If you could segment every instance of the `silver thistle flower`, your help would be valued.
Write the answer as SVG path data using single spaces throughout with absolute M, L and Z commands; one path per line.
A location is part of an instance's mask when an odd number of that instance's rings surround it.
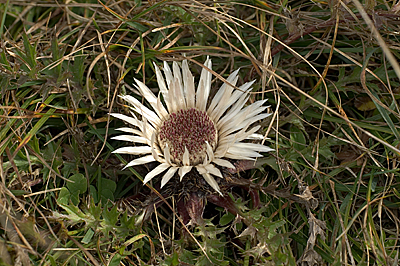
M 117 129 L 130 134 L 113 137 L 113 139 L 138 143 L 146 145 L 124 147 L 117 149 L 114 153 L 139 155 L 143 156 L 129 162 L 126 167 L 144 164 L 156 161 L 161 163 L 144 177 L 144 183 L 148 182 L 154 177 L 168 170 L 163 176 L 161 182 L 161 188 L 178 172 L 181 181 L 194 167 L 200 173 L 211 187 L 221 194 L 219 186 L 213 176 L 222 178 L 221 172 L 215 165 L 230 168 L 236 168 L 226 159 L 243 160 L 253 160 L 263 156 L 257 152 L 268 152 L 274 149 L 260 144 L 241 142 L 245 140 L 262 140 L 263 136 L 255 133 L 261 126 L 249 128 L 254 122 L 268 117 L 271 113 L 262 113 L 268 106 L 263 106 L 266 100 L 261 100 L 244 107 L 249 97 L 249 92 L 254 81 L 246 83 L 237 90 L 225 83 L 220 88 L 207 108 L 211 85 L 212 74 L 203 67 L 201 74 L 198 87 L 195 91 L 194 78 L 189 69 L 186 59 L 182 63 L 182 72 L 177 62 L 173 62 L 172 72 L 166 61 L 164 64 L 164 78 L 158 66 L 154 64 L 159 88 L 164 100 L 163 104 L 160 98 L 160 93 L 157 98 L 144 83 L 135 79 L 137 88 L 153 109 L 152 111 L 135 98 L 128 95 L 120 97 L 133 106 L 131 113 L 132 117 L 116 113 L 110 114 L 134 126 L 134 128 L 121 128 Z M 238 78 L 238 69 L 227 78 L 228 83 L 236 86 Z M 208 68 L 212 67 L 211 60 L 207 59 L 204 65 Z M 141 115 L 140 120 L 134 113 Z

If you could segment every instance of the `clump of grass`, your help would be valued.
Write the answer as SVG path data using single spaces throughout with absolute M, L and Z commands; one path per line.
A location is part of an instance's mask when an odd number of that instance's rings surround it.
M 150 3 L 138 1 L 108 2 L 79 1 L 67 4 L 37 1 L 33 2 L 11 1 L 1 4 L 0 97 L 0 262 L 5 264 L 98 265 L 155 265 L 258 265 L 397 265 L 399 254 L 399 183 L 398 163 L 400 135 L 398 131 L 400 114 L 398 103 L 400 69 L 398 65 L 398 6 L 388 1 L 367 1 L 363 4 L 355 0 L 350 2 L 236 2 L 204 2 L 165 1 Z M 261 122 L 263 135 L 270 138 L 276 151 L 257 162 L 257 168 L 239 174 L 248 181 L 246 189 L 233 189 L 230 194 L 236 214 L 208 203 L 205 208 L 203 223 L 195 225 L 181 224 L 173 198 L 163 198 L 159 191 L 142 185 L 141 179 L 151 169 L 144 167 L 121 170 L 129 158 L 110 153 L 121 144 L 109 139 L 122 124 L 109 118 L 109 112 L 128 112 L 115 96 L 126 93 L 140 97 L 132 84 L 134 78 L 140 79 L 157 92 L 153 62 L 189 59 L 194 74 L 198 76 L 206 56 L 212 56 L 215 71 L 214 88 L 233 70 L 241 68 L 240 83 L 256 79 L 251 100 L 268 98 L 274 114 L 270 120 Z

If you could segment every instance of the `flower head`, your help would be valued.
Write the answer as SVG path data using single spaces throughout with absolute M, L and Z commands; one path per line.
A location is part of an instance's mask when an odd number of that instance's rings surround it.
M 113 152 L 142 156 L 129 162 L 126 167 L 144 164 L 156 161 L 161 163 L 144 177 L 144 183 L 148 182 L 154 177 L 164 172 L 161 182 L 162 188 L 177 172 L 181 181 L 186 174 L 194 168 L 200 173 L 211 187 L 221 194 L 219 186 L 214 177 L 223 177 L 217 166 L 236 168 L 228 159 L 239 160 L 254 160 L 262 155 L 258 152 L 268 152 L 274 150 L 266 146 L 254 143 L 242 142 L 244 140 L 262 140 L 263 136 L 255 133 L 261 126 L 249 128 L 254 122 L 268 117 L 271 113 L 264 113 L 266 100 L 258 101 L 245 107 L 253 82 L 246 83 L 237 89 L 225 83 L 221 86 L 207 107 L 210 92 L 212 75 L 206 68 L 202 70 L 197 91 L 195 87 L 194 78 L 189 69 L 187 61 L 183 60 L 181 69 L 177 62 L 173 62 L 172 72 L 168 64 L 164 62 L 164 78 L 158 66 L 154 63 L 160 93 L 157 98 L 144 83 L 135 79 L 137 88 L 153 110 L 149 109 L 134 97 L 127 95 L 120 97 L 133 106 L 131 116 L 113 113 L 111 115 L 130 124 L 135 128 L 119 128 L 119 130 L 130 134 L 113 137 L 114 139 L 144 144 L 119 148 Z M 231 84 L 236 86 L 238 78 L 238 69 L 226 79 Z M 211 59 L 206 59 L 205 66 L 211 70 Z M 139 119 L 136 114 L 140 115 Z

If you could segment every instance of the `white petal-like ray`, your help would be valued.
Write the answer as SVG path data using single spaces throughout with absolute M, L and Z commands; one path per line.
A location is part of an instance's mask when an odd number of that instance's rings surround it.
M 234 112 L 238 109 L 241 110 L 250 97 L 250 92 L 253 88 L 251 87 L 254 82 L 249 82 L 239 87 L 239 90 L 234 91 L 231 98 L 232 98 L 231 104 L 226 114 L 228 115 L 233 112 Z M 225 115 L 222 117 L 225 118 Z
M 211 87 L 211 82 L 212 74 L 207 69 L 203 68 L 201 74 L 198 87 L 196 94 L 196 105 L 197 109 L 201 111 L 205 111 L 206 110 L 206 106 L 208 99 Z M 211 70 L 212 66 L 211 59 L 207 58 L 207 59 L 204 64 L 205 66 Z
M 142 82 L 136 79 L 134 79 L 138 86 L 137 87 L 138 89 L 148 102 L 149 102 L 153 109 L 161 119 L 167 117 L 168 113 L 164 107 L 165 106 L 159 105 L 158 104 L 158 100 L 157 98 L 149 88 Z
M 225 137 L 218 142 L 218 146 L 216 148 L 214 152 L 214 157 L 216 158 L 220 158 L 224 157 L 224 156 L 227 151 L 229 147 L 229 146 L 235 142 L 235 137 L 234 135 L 230 135 Z
M 216 149 L 216 151 L 218 150 L 220 146 L 228 144 L 230 145 L 230 144 L 235 142 L 236 138 L 236 134 L 234 133 L 235 134 L 231 134 L 225 137 L 220 139 L 218 143 L 218 145 Z M 214 155 L 217 157 L 219 156 Z
M 201 164 L 196 166 L 195 167 L 200 174 L 204 174 L 208 172 L 207 171 L 204 166 L 204 165 Z
M 173 81 L 173 75 L 171 70 L 167 62 L 165 60 L 164 62 L 163 69 L 167 84 L 167 85 L 169 89 L 170 85 Z
M 143 137 L 136 136 L 132 135 L 121 135 L 113 137 L 110 139 L 117 140 L 126 141 L 140 143 L 144 144 L 151 145 L 151 141 Z
M 151 180 L 154 177 L 163 172 L 171 166 L 165 163 L 163 163 L 159 165 L 146 175 L 144 180 L 143 181 L 144 185 L 145 184 Z
M 209 117 L 213 118 L 214 110 L 215 108 L 219 109 L 226 104 L 226 103 L 230 97 L 234 88 L 226 83 L 224 83 L 218 91 L 214 97 L 209 107 L 207 113 L 211 116 Z M 235 71 L 227 78 L 228 82 L 235 86 L 237 82 L 239 69 Z
M 151 139 L 152 134 L 155 132 L 155 129 L 148 123 L 146 118 L 144 116 L 143 118 L 143 122 L 140 123 L 142 123 L 140 128 L 143 134 L 143 136 L 149 139 Z
M 218 184 L 214 178 L 209 174 L 207 173 L 203 174 L 202 175 L 208 184 L 222 196 L 222 192 L 221 194 L 219 186 Z
M 171 167 L 163 177 L 161 181 L 161 188 L 172 178 L 178 169 L 178 167 Z
M 247 101 L 250 95 L 246 94 L 243 94 L 231 107 L 223 117 L 217 122 L 217 126 L 218 130 L 220 130 L 224 127 L 227 122 L 230 122 L 238 116 L 236 115 L 240 112 Z
M 138 113 L 145 117 L 155 126 L 159 126 L 161 122 L 159 117 L 153 111 L 146 107 L 142 104 L 135 98 L 129 95 L 124 95 L 126 96 L 119 96 L 123 99 L 135 107 L 133 109 Z
M 121 131 L 126 133 L 130 133 L 138 136 L 142 136 L 143 137 L 144 135 L 142 131 L 135 129 L 131 128 L 127 128 L 126 127 L 122 128 L 118 128 L 115 130 Z
M 179 66 L 177 62 L 175 61 L 174 60 L 173 65 L 174 82 L 175 92 L 173 95 L 174 95 L 177 103 L 177 108 L 180 109 L 186 109 L 186 101 L 183 87 L 181 71 Z
M 126 147 L 122 147 L 117 149 L 113 151 L 113 153 L 128 154 L 136 155 L 145 154 L 151 153 L 151 147 L 149 146 L 128 146 Z
M 175 112 L 176 112 L 183 109 L 184 111 L 186 108 L 186 104 L 185 100 L 184 95 L 180 88 L 181 86 L 180 81 L 176 78 L 175 77 L 170 87 L 170 94 L 174 96 L 173 99 L 174 99 L 175 107 Z
M 147 155 L 133 160 L 128 163 L 123 169 L 133 166 L 145 164 L 156 161 L 156 159 L 151 155 Z
M 239 142 L 244 139 L 247 139 L 247 137 L 257 131 L 260 127 L 259 125 L 252 128 L 251 130 L 247 131 L 247 130 L 250 125 L 251 124 L 248 124 L 239 131 L 228 134 L 229 132 L 224 133 L 223 136 L 220 136 L 222 140 L 220 140 L 218 147 L 215 153 L 217 154 L 218 152 L 218 157 L 222 155 L 219 153 L 223 146 L 225 150 L 226 151 L 229 146 L 234 143 Z
M 170 150 L 168 144 L 166 144 L 166 147 L 164 149 L 164 158 L 167 164 L 172 165 L 171 161 Z
M 188 108 L 194 108 L 195 106 L 195 95 L 196 97 L 195 90 L 194 78 L 193 76 L 189 69 L 188 64 L 186 59 L 182 63 L 182 74 L 183 78 L 184 90 L 187 107 Z
M 212 148 L 210 144 L 206 141 L 206 145 L 207 147 L 206 149 L 207 157 L 209 161 L 213 161 L 214 157 L 213 149 Z
M 266 108 L 271 107 L 269 106 L 263 106 L 263 104 L 267 101 L 265 100 L 260 100 L 262 101 L 258 101 L 244 108 L 239 114 L 246 114 L 244 115 L 248 118 L 252 118 L 256 115 L 263 112 Z M 270 112 L 269 115 L 271 115 Z
M 233 92 L 232 97 L 231 97 L 233 101 L 232 103 L 236 102 L 243 94 L 247 94 L 252 90 L 252 86 L 255 82 L 255 80 L 251 81 L 241 85 L 238 89 Z
M 158 148 L 156 148 L 157 144 L 156 146 L 155 139 L 155 135 L 156 135 L 154 131 L 151 137 L 151 151 L 152 155 L 157 161 L 161 161 L 161 159 L 159 155 L 161 155 L 161 152 L 158 151 Z
M 208 165 L 204 165 L 205 170 L 206 168 L 207 173 L 209 173 L 213 175 L 217 176 L 221 178 L 223 177 L 219 169 L 217 168 L 212 164 L 206 164 Z
M 169 113 L 172 113 L 178 111 L 177 108 L 178 107 L 177 105 L 175 93 L 174 78 L 171 70 L 167 62 L 165 60 L 164 63 L 164 67 L 163 69 L 167 85 L 168 89 L 168 98 L 170 103 L 170 107 L 169 105 L 168 108 Z
M 237 115 L 236 117 L 237 121 L 231 121 L 228 123 L 224 125 L 224 127 L 219 129 L 219 136 L 222 138 L 231 133 L 241 129 L 252 124 L 257 121 L 264 119 L 271 115 L 270 113 L 264 113 L 254 116 L 248 116 L 248 112 L 244 112 L 242 113 Z
M 227 135 L 240 129 L 248 125 L 250 125 L 257 121 L 262 120 L 270 116 L 272 114 L 268 113 L 263 113 L 265 114 L 260 114 L 256 116 L 248 118 L 249 119 L 244 119 L 241 117 L 244 120 L 238 120 L 242 122 L 236 124 L 230 123 L 227 127 L 220 131 L 221 135 L 219 136 L 222 138 Z
M 252 134 L 246 137 L 246 139 L 257 140 L 262 140 L 264 139 L 264 135 L 258 134 L 254 133 L 256 134 Z M 270 138 L 265 138 L 268 139 Z
M 265 152 L 273 151 L 273 149 L 259 144 L 245 143 L 236 143 L 231 146 L 228 149 L 224 156 L 224 157 L 234 159 L 243 160 L 247 159 L 248 160 L 253 160 L 258 157 L 262 157 L 263 156 L 256 151 Z M 245 146 L 244 146 L 239 144 L 250 144 Z M 253 145 L 257 145 L 257 147 L 251 146 Z
M 213 113 L 211 117 L 214 121 L 218 123 L 221 117 L 227 110 L 227 109 L 233 105 L 233 109 L 236 106 L 234 105 L 239 98 L 244 95 L 247 95 L 243 98 L 246 99 L 249 97 L 247 94 L 251 89 L 252 84 L 253 86 L 254 81 L 246 83 L 244 85 L 240 86 L 238 90 L 234 91 L 230 97 L 229 97 L 228 101 L 224 102 L 224 105 L 219 105 L 215 108 Z
M 214 163 L 220 166 L 232 169 L 235 169 L 235 167 L 232 163 L 227 160 L 222 159 L 218 158 L 216 158 L 213 160 L 213 164 Z
M 240 142 L 233 144 L 228 150 L 228 152 L 230 152 L 234 149 L 251 150 L 261 152 L 269 152 L 275 150 L 271 148 L 270 147 L 259 144 L 253 143 L 245 143 Z
M 179 88 L 183 95 L 183 90 L 182 77 L 180 68 L 177 62 L 175 60 L 173 63 L 173 71 L 174 79 L 179 81 L 178 82 Z
M 239 156 L 237 158 L 247 157 L 251 158 L 252 156 L 253 158 L 262 157 L 262 155 L 257 152 L 253 150 L 245 150 L 241 148 L 237 147 L 230 147 L 225 155 L 225 157 L 234 159 L 234 157 L 229 157 L 229 155 L 235 156 Z
M 140 127 L 141 121 L 137 121 L 139 120 L 134 117 L 130 117 L 122 114 L 114 113 L 109 114 L 114 117 L 122 120 L 134 126 L 139 127 Z
M 190 155 L 188 150 L 185 145 L 185 149 L 182 160 L 184 166 L 188 166 L 190 163 Z
M 168 110 L 171 110 L 172 107 L 169 99 L 168 90 L 166 86 L 165 81 L 161 72 L 158 66 L 154 63 L 154 65 L 156 72 L 156 76 L 158 85 L 165 102 Z
M 178 173 L 180 177 L 180 181 L 182 181 L 183 177 L 189 172 L 191 171 L 192 167 L 193 166 L 182 166 L 179 168 L 179 172 Z
M 258 131 L 261 126 L 259 125 L 252 128 L 248 131 L 246 131 L 247 129 L 247 127 L 244 128 L 236 134 L 234 134 L 235 136 L 235 142 L 239 142 L 245 139 L 252 139 L 250 136 L 254 135 L 258 137 L 259 136 L 261 136 L 261 139 L 263 139 L 263 136 L 259 134 L 254 134 L 254 132 Z M 254 139 L 258 139 L 260 138 L 256 138 Z
M 254 152 L 250 155 L 246 156 L 245 154 L 233 154 L 228 152 L 223 156 L 226 158 L 237 160 L 249 160 L 254 161 L 257 157 L 261 157 L 263 156 L 259 154 Z M 255 155 L 253 154 L 257 154 L 257 156 Z
M 123 131 L 121 132 L 136 134 L 137 131 L 138 131 L 138 130 L 128 127 L 121 127 L 123 128 L 118 128 L 114 130 Z M 143 135 L 141 131 L 140 134 L 137 134 L 138 135 Z

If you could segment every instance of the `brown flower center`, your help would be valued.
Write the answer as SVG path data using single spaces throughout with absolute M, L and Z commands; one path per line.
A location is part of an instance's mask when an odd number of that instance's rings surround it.
M 158 141 L 163 152 L 167 144 L 170 150 L 171 161 L 181 166 L 182 165 L 183 155 L 186 147 L 190 155 L 190 165 L 196 165 L 203 162 L 207 154 L 207 141 L 211 146 L 214 151 L 217 139 L 217 130 L 214 123 L 206 113 L 193 108 L 185 110 L 180 110 L 175 113 L 171 113 L 167 119 L 163 121 L 158 131 Z

